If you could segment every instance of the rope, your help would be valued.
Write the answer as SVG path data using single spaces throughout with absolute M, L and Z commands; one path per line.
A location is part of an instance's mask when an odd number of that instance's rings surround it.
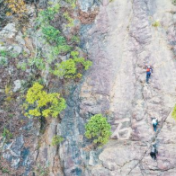
M 153 138 L 152 136 L 152 138 L 149 144 L 150 144 L 146 151 L 142 154 L 141 158 L 137 164 L 131 169 L 127 175 L 129 175 L 140 163 L 143 159 L 150 148 L 151 148 L 152 144 L 156 139 L 159 133 L 163 127 L 164 123 L 171 113 L 173 111 L 169 112 L 168 116 L 167 116 L 161 121 L 161 125 L 160 128 L 158 128 L 154 136 Z

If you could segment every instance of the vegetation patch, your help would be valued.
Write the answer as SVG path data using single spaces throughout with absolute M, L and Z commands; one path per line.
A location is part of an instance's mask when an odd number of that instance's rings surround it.
M 86 61 L 83 57 L 79 57 L 79 52 L 75 51 L 72 51 L 71 54 L 71 58 L 67 60 L 60 63 L 61 64 L 56 64 L 56 66 L 54 70 L 51 70 L 51 74 L 52 73 L 60 78 L 73 78 L 71 79 L 77 78 L 81 78 L 82 76 L 82 74 L 78 71 L 82 69 L 79 69 L 80 66 L 84 68 L 86 70 L 90 69 L 89 68 L 92 64 L 92 62 L 90 61 Z
M 108 123 L 106 118 L 101 115 L 103 114 L 97 114 L 93 116 L 92 116 L 89 120 L 87 124 L 85 126 L 85 130 L 86 130 L 85 134 L 86 138 L 91 139 L 92 139 L 94 144 L 101 144 L 99 145 L 105 144 L 109 141 L 108 140 L 112 133 L 111 132 L 111 127 L 109 123 Z
M 154 27 L 159 27 L 160 26 L 160 22 L 159 21 L 155 21 L 152 25 Z
M 64 139 L 63 137 L 56 135 L 52 138 L 52 140 L 51 145 L 54 146 L 56 146 L 61 143 Z
M 46 117 L 50 117 L 48 116 L 54 117 L 58 117 L 59 113 L 66 108 L 66 102 L 64 98 L 60 97 L 60 94 L 58 93 L 48 93 L 42 89 L 45 88 L 40 84 L 36 82 L 37 83 L 34 83 L 32 87 L 28 89 L 26 96 L 26 103 L 23 105 L 26 111 L 25 116 L 30 117 L 36 116 L 37 117 L 41 116 Z
M 172 116 L 176 121 L 176 105 L 175 105 L 173 110 L 172 112 Z
M 2 135 L 4 139 L 5 137 L 6 142 L 8 142 L 11 138 L 12 140 L 13 136 L 11 132 L 5 127 L 4 127 Z
M 7 16 L 12 16 L 10 15 L 16 14 L 20 17 L 22 17 L 27 10 L 25 2 L 22 0 L 7 0 L 5 1 L 7 4 L 8 9 L 9 7 L 9 11 L 7 12 L 6 13 Z

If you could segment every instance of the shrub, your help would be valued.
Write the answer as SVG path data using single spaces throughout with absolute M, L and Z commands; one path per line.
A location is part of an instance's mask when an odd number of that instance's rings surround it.
M 61 33 L 59 30 L 49 24 L 51 20 L 53 20 L 55 15 L 59 10 L 60 6 L 58 4 L 54 6 L 40 12 L 38 20 L 39 21 L 41 26 L 42 26 L 42 32 L 47 41 L 48 42 L 54 46 L 55 53 L 59 54 L 60 53 L 64 52 L 69 52 L 71 48 L 69 47 L 71 46 L 67 45 L 66 39 Z M 70 17 L 69 19 L 66 20 L 70 20 Z M 65 16 L 68 17 L 68 16 L 69 15 Z
M 80 39 L 79 36 L 74 35 L 73 37 L 72 35 L 71 41 L 78 44 L 80 43 Z
M 40 70 L 44 70 L 45 68 L 45 64 L 42 58 L 30 58 L 28 61 L 28 65 L 32 67 L 35 67 Z
M 5 138 L 8 142 L 12 137 L 13 139 L 13 136 L 11 132 L 5 127 L 4 127 L 2 135 L 4 139 Z
M 56 93 L 48 93 L 45 91 L 43 91 L 43 86 L 36 82 L 37 83 L 34 83 L 32 87 L 28 89 L 26 96 L 26 103 L 24 103 L 24 107 L 27 111 L 25 114 L 25 116 L 29 117 L 33 116 L 37 116 L 50 117 L 48 116 L 56 117 L 58 116 L 60 112 L 66 108 L 66 104 L 65 99 L 60 97 L 60 94 Z
M 79 52 L 77 51 L 72 51 L 71 54 L 72 58 L 74 59 L 75 63 L 81 63 L 84 67 L 85 71 L 86 69 L 87 71 L 92 64 L 92 62 L 90 61 L 86 61 L 85 58 L 81 57 L 77 57 L 79 56 Z
M 85 58 L 79 57 L 77 56 L 79 56 L 79 52 L 77 51 L 72 51 L 71 54 L 71 58 L 65 61 L 63 61 L 59 64 L 58 65 L 57 63 L 55 68 L 56 69 L 49 71 L 60 78 L 64 77 L 65 78 L 70 78 L 72 79 L 77 78 L 81 78 L 82 76 L 82 74 L 77 71 L 81 71 L 83 70 L 78 70 L 79 64 L 80 64 L 85 68 L 83 69 L 88 70 L 89 68 L 92 64 L 92 62 L 90 61 L 86 61 Z
M 71 5 L 72 8 L 75 8 L 76 6 L 76 0 L 66 0 L 64 1 Z
M 45 25 L 49 24 L 50 21 L 53 20 L 57 12 L 58 14 L 60 7 L 60 5 L 58 4 L 54 5 L 53 7 L 49 7 L 45 10 L 40 11 L 39 16 L 37 19 L 37 22 L 41 23 L 40 24 L 40 25 L 44 25 L 45 23 Z
M 7 66 L 8 64 L 8 59 L 5 57 L 0 57 L 0 66 Z
M 175 105 L 173 110 L 172 112 L 172 116 L 176 121 L 176 105 Z
M 7 66 L 8 64 L 8 59 L 10 58 L 14 58 L 18 56 L 17 53 L 10 52 L 6 50 L 0 50 L 0 66 Z
M 10 172 L 8 168 L 1 167 L 0 170 L 1 168 L 3 174 L 4 173 L 10 174 Z
M 23 70 L 21 71 L 25 71 L 27 68 L 27 63 L 23 62 L 19 62 L 17 65 L 17 68 Z
M 91 120 L 90 118 L 88 122 L 85 126 L 86 131 L 85 134 L 86 138 L 91 139 L 93 139 L 93 143 L 98 144 L 103 144 L 107 143 L 109 138 L 111 134 L 111 127 L 109 123 L 108 124 L 107 119 L 100 114 L 97 114 L 93 116 L 92 115 Z
M 65 39 L 61 36 L 61 38 L 59 34 L 60 34 L 60 31 L 55 28 L 54 27 L 49 25 L 50 26 L 46 26 L 42 28 L 42 32 L 44 35 L 44 36 L 49 43 L 53 43 L 53 42 L 57 43 L 61 43 L 61 44 L 65 43 Z
M 30 58 L 26 61 L 28 62 L 20 62 L 17 64 L 17 68 L 23 70 L 21 71 L 25 71 L 29 65 L 30 68 L 32 68 L 40 70 L 45 70 L 46 65 L 43 58 L 39 58 L 35 57 L 37 58 Z
M 54 48 L 54 52 L 57 54 L 61 53 L 62 52 L 66 52 L 70 51 L 70 47 L 71 46 L 67 45 L 65 37 L 61 35 L 60 31 L 53 27 L 54 26 L 47 25 L 49 26 L 44 26 L 42 29 L 42 34 L 43 32 L 44 36 L 49 43 L 55 46 Z
M 59 64 L 56 64 L 56 67 L 54 71 L 51 71 L 52 73 L 60 78 L 64 77 L 65 78 L 74 78 L 75 75 L 77 70 L 76 68 L 76 64 L 75 64 L 74 60 L 70 59 L 65 61 L 64 61 Z
M 6 50 L 0 50 L 0 56 L 5 57 L 7 57 L 8 53 Z
M 74 26 L 74 22 L 73 18 L 71 18 L 69 14 L 67 13 L 69 12 L 65 12 L 63 15 L 64 17 L 67 21 L 68 22 L 67 27 L 73 27 Z
M 160 26 L 160 22 L 159 21 L 155 21 L 152 25 L 154 27 L 159 27 Z
M 55 146 L 61 143 L 64 139 L 63 137 L 56 135 L 52 138 L 52 140 L 51 145 L 54 146 Z
M 13 94 L 12 87 L 10 85 L 6 85 L 5 88 L 5 93 L 6 97 L 5 100 L 6 104 L 10 103 L 13 99 Z
M 19 16 L 17 17 L 22 17 L 25 13 L 27 10 L 26 5 L 23 0 L 7 0 L 5 1 L 7 4 L 7 8 L 8 6 L 9 10 L 6 14 L 7 16 L 11 16 L 12 14 L 16 14 Z

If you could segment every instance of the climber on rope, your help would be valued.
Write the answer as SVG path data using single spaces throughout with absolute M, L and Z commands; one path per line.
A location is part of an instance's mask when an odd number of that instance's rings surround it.
M 150 155 L 152 159 L 156 160 L 157 158 L 158 152 L 156 144 L 153 144 L 151 150 Z
M 158 119 L 156 118 L 152 118 L 152 123 L 154 131 L 156 132 L 158 123 Z
M 146 83 L 149 83 L 149 79 L 151 75 L 151 72 L 153 72 L 152 68 L 150 67 L 152 66 L 147 66 L 146 73 Z

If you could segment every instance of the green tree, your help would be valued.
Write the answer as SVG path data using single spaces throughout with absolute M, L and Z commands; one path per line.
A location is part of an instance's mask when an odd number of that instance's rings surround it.
M 106 118 L 101 115 L 103 114 L 97 114 L 93 116 L 92 115 L 91 120 L 90 118 L 88 122 L 85 126 L 86 131 L 85 134 L 86 138 L 91 139 L 93 139 L 93 143 L 98 144 L 105 144 L 107 143 L 109 138 L 111 135 L 111 127 L 109 123 L 108 123 Z
M 60 94 L 56 93 L 47 93 L 47 92 L 43 90 L 43 86 L 36 82 L 37 83 L 34 83 L 32 87 L 28 89 L 26 96 L 26 102 L 24 103 L 24 107 L 26 110 L 25 116 L 29 117 L 34 116 L 40 116 L 47 117 L 51 116 L 53 117 L 57 117 L 60 112 L 66 108 L 66 102 L 64 98 L 60 97 Z

